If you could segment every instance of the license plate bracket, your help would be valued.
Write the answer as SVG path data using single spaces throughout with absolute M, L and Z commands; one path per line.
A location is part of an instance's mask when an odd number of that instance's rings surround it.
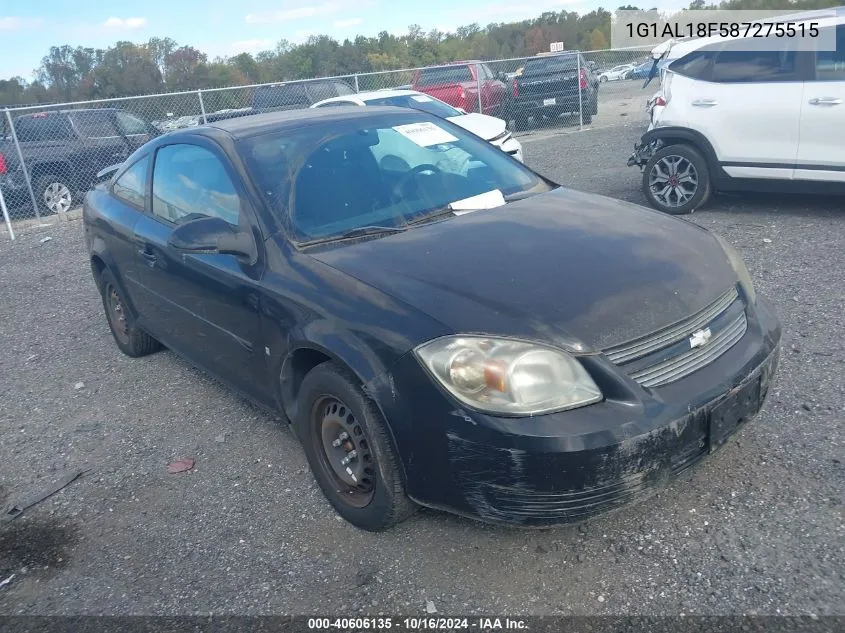
M 543 105 L 546 106 L 556 105 L 556 98 L 546 98 L 548 99 L 543 99 Z
M 759 376 L 728 399 L 713 407 L 710 413 L 709 430 L 709 449 L 711 453 L 719 448 L 737 428 L 755 414 L 759 408 L 761 382 Z

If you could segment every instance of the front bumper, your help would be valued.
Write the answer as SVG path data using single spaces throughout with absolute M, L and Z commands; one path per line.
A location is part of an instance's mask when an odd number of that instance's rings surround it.
M 634 147 L 634 151 L 627 161 L 627 166 L 631 167 L 635 165 L 643 169 L 654 154 L 657 151 L 663 146 L 663 140 L 656 139 L 649 143 L 637 142 Z M 648 131 L 654 126 L 653 119 Z
M 546 526 L 581 520 L 646 496 L 660 483 L 685 470 L 717 448 L 761 409 L 777 366 L 781 331 L 777 317 L 761 299 L 756 308 L 747 310 L 749 327 L 742 339 L 707 366 L 674 383 L 650 390 L 620 376 L 621 371 L 601 355 L 583 358 L 583 363 L 605 392 L 604 402 L 574 410 L 529 418 L 499 418 L 457 408 L 430 380 L 420 380 L 421 368 L 412 356 L 404 357 L 377 396 L 393 432 L 405 470 L 408 494 L 418 503 L 491 522 L 529 526 Z

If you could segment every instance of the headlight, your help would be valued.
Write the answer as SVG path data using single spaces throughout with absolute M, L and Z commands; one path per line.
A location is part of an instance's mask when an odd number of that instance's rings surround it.
M 441 385 L 458 400 L 473 408 L 487 412 L 515 416 L 529 416 L 583 406 L 603 399 L 600 390 L 578 360 L 562 350 L 515 340 L 476 336 L 449 336 L 426 343 L 415 349 L 416 355 Z
M 752 280 L 742 257 L 736 249 L 728 243 L 725 239 L 714 233 L 715 237 L 723 249 L 727 257 L 729 262 L 736 273 L 740 283 L 748 297 L 750 303 L 754 304 L 756 295 Z

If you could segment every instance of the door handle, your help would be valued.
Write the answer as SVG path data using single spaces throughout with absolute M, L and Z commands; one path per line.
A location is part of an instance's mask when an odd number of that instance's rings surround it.
M 814 98 L 809 100 L 809 104 L 814 105 L 819 105 L 830 106 L 839 105 L 843 102 L 841 98 L 831 97 L 822 97 L 820 98 Z
M 143 248 L 138 250 L 138 253 L 143 260 L 147 262 L 150 267 L 154 266 L 157 260 L 157 256 L 151 251 L 145 248 Z
M 694 100 L 691 105 L 698 107 L 712 107 L 718 105 L 717 101 L 710 99 L 702 99 L 698 100 Z

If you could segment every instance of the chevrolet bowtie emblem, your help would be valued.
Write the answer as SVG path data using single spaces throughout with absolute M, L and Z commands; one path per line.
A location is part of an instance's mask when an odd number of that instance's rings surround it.
M 695 332 L 690 336 L 689 341 L 691 348 L 701 347 L 705 345 L 709 342 L 712 337 L 711 329 L 706 328 L 705 329 L 699 330 Z

